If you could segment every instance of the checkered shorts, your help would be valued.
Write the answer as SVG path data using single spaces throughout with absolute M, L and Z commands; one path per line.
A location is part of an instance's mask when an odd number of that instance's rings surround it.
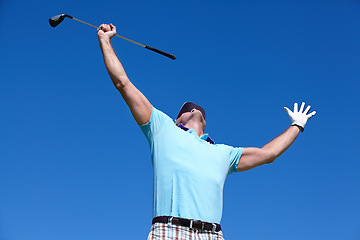
M 151 230 L 148 236 L 147 240 L 224 240 L 223 236 L 222 231 L 212 233 L 212 230 L 204 230 L 190 229 L 189 227 L 179 226 L 167 223 L 154 223 L 151 228 Z

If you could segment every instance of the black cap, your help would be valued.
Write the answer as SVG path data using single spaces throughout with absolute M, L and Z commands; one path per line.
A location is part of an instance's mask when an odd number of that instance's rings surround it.
M 206 113 L 204 109 L 200 106 L 194 103 L 190 102 L 185 102 L 181 108 L 178 115 L 176 119 L 178 119 L 182 114 L 186 112 L 190 112 L 191 110 L 195 108 L 195 109 L 199 110 L 202 114 L 205 120 L 206 116 Z

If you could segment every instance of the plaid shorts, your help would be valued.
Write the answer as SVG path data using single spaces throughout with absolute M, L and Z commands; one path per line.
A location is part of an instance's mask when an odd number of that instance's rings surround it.
M 147 240 L 224 240 L 222 232 L 223 231 L 215 232 L 214 233 L 210 230 L 204 230 L 190 229 L 189 227 L 179 226 L 167 223 L 154 223 L 151 228 L 151 230 L 148 236 Z

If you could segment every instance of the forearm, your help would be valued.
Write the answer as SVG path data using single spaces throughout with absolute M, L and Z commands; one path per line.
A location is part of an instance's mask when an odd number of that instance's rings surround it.
M 289 127 L 286 131 L 274 139 L 263 147 L 261 149 L 267 152 L 270 157 L 270 162 L 274 160 L 281 155 L 284 151 L 288 149 L 295 140 L 300 132 L 300 127 L 294 125 Z
M 119 90 L 123 89 L 129 81 L 129 80 L 123 67 L 120 61 L 116 55 L 111 44 L 110 39 L 99 39 L 99 43 L 102 53 L 105 65 L 109 75 L 115 87 Z

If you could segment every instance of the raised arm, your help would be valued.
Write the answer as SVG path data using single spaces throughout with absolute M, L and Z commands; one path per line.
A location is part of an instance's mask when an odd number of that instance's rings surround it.
M 102 24 L 98 29 L 97 34 L 99 40 L 99 44 L 103 55 L 105 65 L 109 75 L 113 83 L 116 88 L 121 94 L 123 98 L 129 107 L 132 114 L 135 120 L 139 125 L 143 125 L 150 121 L 152 110 L 152 106 L 145 96 L 133 85 L 127 76 L 125 71 L 120 61 L 116 55 L 113 48 L 111 44 L 111 38 L 116 35 L 116 27 L 113 25 Z
M 280 156 L 293 143 L 300 132 L 303 131 L 305 125 L 308 119 L 315 115 L 315 111 L 309 114 L 310 106 L 309 106 L 304 110 L 305 103 L 303 102 L 301 106 L 299 112 L 297 103 L 294 104 L 294 113 L 287 108 L 285 108 L 293 124 L 283 133 L 279 136 L 261 148 L 244 148 L 242 155 L 239 161 L 237 171 L 245 171 L 264 164 L 273 162 L 276 158 Z

